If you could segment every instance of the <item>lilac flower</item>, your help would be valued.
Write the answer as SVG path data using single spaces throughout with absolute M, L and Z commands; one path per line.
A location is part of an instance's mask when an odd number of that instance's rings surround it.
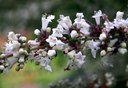
M 76 16 L 77 17 L 74 21 L 74 26 L 75 24 L 77 28 L 80 29 L 81 27 L 81 23 L 86 21 L 82 18 L 84 17 L 83 13 L 77 13 Z
M 46 69 L 47 70 L 51 72 L 52 72 L 51 66 L 49 65 L 50 61 L 51 60 L 47 57 L 42 57 L 40 60 L 40 65 Z
M 81 52 L 78 52 L 77 55 L 76 53 L 74 57 L 75 59 L 78 63 L 79 68 L 85 61 L 84 60 L 86 56 L 84 54 L 83 56 Z
M 96 58 L 96 53 L 99 48 L 99 46 L 100 42 L 92 40 L 91 40 L 87 41 L 87 43 L 88 47 L 92 50 L 91 51 L 93 58 Z
M 51 21 L 56 17 L 53 15 L 49 15 L 46 19 L 46 15 L 43 15 L 41 19 L 42 19 L 42 29 L 41 30 L 45 31 L 47 29 L 49 22 L 53 22 Z
M 72 23 L 69 16 L 64 17 L 64 15 L 60 15 L 60 19 L 58 21 L 59 25 L 61 25 L 64 29 L 69 30 L 69 29 L 72 25 Z
M 102 15 L 102 11 L 100 10 L 96 12 L 95 15 L 91 16 L 96 19 L 95 20 L 97 25 L 100 25 L 100 18 Z
M 57 37 L 63 37 L 63 36 L 61 32 L 62 31 L 57 28 L 53 28 L 53 31 L 52 36 Z
M 46 38 L 46 43 L 47 41 L 52 48 L 57 42 L 58 41 L 56 37 L 50 35 L 48 38 L 47 40 Z
M 105 24 L 105 28 L 104 29 L 108 32 L 112 29 L 114 29 L 114 24 L 113 23 L 109 21 L 110 22 L 106 21 L 105 20 L 104 26 Z
M 59 50 L 63 50 L 65 47 L 65 43 L 64 43 L 60 40 L 59 40 L 56 42 L 55 49 Z
M 17 41 L 18 39 L 15 33 L 13 32 L 9 32 L 8 36 L 8 40 L 11 41 Z

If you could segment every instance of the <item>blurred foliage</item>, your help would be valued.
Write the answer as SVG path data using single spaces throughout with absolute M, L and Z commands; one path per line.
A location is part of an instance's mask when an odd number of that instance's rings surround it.
M 85 14 L 85 18 L 91 21 L 93 20 L 91 16 L 93 15 L 94 11 L 101 9 L 104 13 L 108 14 L 111 20 L 115 15 L 115 14 L 118 10 L 123 11 L 127 14 L 128 12 L 128 1 L 126 0 L 65 0 L 35 0 L 10 0 L 6 1 L 4 0 L 0 0 L 0 29 L 3 30 L 27 30 L 31 29 L 33 30 L 36 28 L 41 28 L 41 15 L 46 13 L 50 14 L 54 14 L 56 17 L 56 19 L 58 19 L 60 14 L 68 15 L 73 19 L 75 18 L 75 14 L 78 12 L 82 12 Z M 55 21 L 50 25 L 56 27 L 56 21 Z

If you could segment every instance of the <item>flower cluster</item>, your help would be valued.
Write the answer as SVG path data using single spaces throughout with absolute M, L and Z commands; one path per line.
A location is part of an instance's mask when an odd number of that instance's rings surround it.
M 27 38 L 26 37 L 21 35 L 22 34 L 16 34 L 13 32 L 9 32 L 8 37 L 8 41 L 5 45 L 1 55 L 0 56 L 0 70 L 1 72 L 5 72 L 11 68 L 14 64 L 18 63 L 16 70 L 18 71 L 23 68 L 24 65 L 27 60 L 31 60 L 45 69 L 51 72 L 52 70 L 50 63 L 54 57 L 56 57 L 58 53 L 57 51 L 62 51 L 65 56 L 69 57 L 69 60 L 64 70 L 70 70 L 80 68 L 85 61 L 87 57 L 88 56 L 84 54 L 85 50 L 90 50 L 91 53 L 93 58 L 97 58 L 97 55 L 103 57 L 114 54 L 118 53 L 125 54 L 127 51 L 127 45 L 128 23 L 128 19 L 124 19 L 123 17 L 124 13 L 119 11 L 116 13 L 116 17 L 113 21 L 109 21 L 109 20 L 106 14 L 105 14 L 101 12 L 103 11 L 99 10 L 91 17 L 94 18 L 97 24 L 93 24 L 85 19 L 83 13 L 77 13 L 74 22 L 72 22 L 69 16 L 60 15 L 60 17 L 57 21 L 58 23 L 56 27 L 54 28 L 49 27 L 48 24 L 56 17 L 53 15 L 43 15 L 41 19 L 42 21 L 42 26 L 40 30 L 35 28 L 34 33 L 37 37 L 33 40 L 27 40 Z M 101 22 L 102 19 L 102 24 Z

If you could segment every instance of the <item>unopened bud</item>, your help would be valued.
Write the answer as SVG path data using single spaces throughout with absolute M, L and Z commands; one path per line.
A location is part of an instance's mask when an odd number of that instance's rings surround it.
M 113 49 L 111 47 L 107 47 L 107 51 L 111 52 Z
M 122 42 L 121 45 L 122 48 L 126 48 L 126 46 L 127 46 L 125 42 Z
M 56 53 L 56 51 L 54 50 L 49 50 L 47 54 L 48 54 L 49 57 L 51 57 L 55 55 Z
M 40 34 L 40 30 L 39 29 L 35 29 L 34 33 L 35 35 L 39 35 Z
M 51 32 L 51 28 L 49 27 L 45 30 L 49 33 Z
M 106 39 L 107 37 L 105 33 L 104 33 L 100 34 L 100 35 L 99 39 L 102 40 Z
M 0 65 L 0 70 L 4 70 L 6 68 L 2 65 Z
M 20 41 L 25 42 L 27 41 L 27 38 L 25 36 L 21 36 L 19 39 Z
M 73 30 L 72 32 L 71 30 L 70 36 L 71 34 L 71 38 L 75 38 L 79 36 L 78 35 L 77 31 Z
M 104 50 L 103 49 L 100 53 L 101 56 L 105 56 L 106 55 L 106 51 Z

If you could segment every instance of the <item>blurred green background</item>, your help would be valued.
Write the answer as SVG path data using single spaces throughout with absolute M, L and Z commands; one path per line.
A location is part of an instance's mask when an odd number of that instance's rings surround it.
M 109 16 L 110 20 L 113 20 L 117 11 L 124 11 L 125 13 L 125 17 L 127 17 L 128 15 L 128 0 L 0 0 L 0 32 L 1 30 L 0 36 L 0 46 L 2 46 L 4 42 L 8 32 L 14 30 L 12 31 L 20 32 L 29 37 L 30 38 L 32 38 L 33 30 L 37 28 L 40 29 L 41 27 L 41 16 L 46 13 L 48 14 L 52 14 L 56 16 L 56 20 L 55 20 L 49 25 L 52 27 L 56 27 L 57 21 L 56 21 L 59 17 L 60 14 L 62 14 L 70 16 L 72 20 L 75 18 L 75 14 L 78 12 L 83 12 L 85 16 L 85 18 L 92 22 L 94 22 L 94 18 L 93 20 L 91 16 L 94 14 L 94 11 L 101 10 Z M 75 71 L 65 72 L 63 69 L 66 63 L 67 59 L 64 57 L 62 58 L 61 52 L 60 54 L 57 58 L 52 61 L 53 72 L 51 73 L 44 70 L 37 66 L 36 67 L 34 63 L 28 62 L 26 64 L 24 69 L 19 72 L 17 72 L 13 69 L 7 73 L 5 74 L 1 74 L 0 77 L 0 88 L 46 88 L 48 84 L 64 78 L 74 76 L 72 75 L 77 74 L 77 71 Z M 3 36 L 5 37 L 1 37 L 1 36 Z

